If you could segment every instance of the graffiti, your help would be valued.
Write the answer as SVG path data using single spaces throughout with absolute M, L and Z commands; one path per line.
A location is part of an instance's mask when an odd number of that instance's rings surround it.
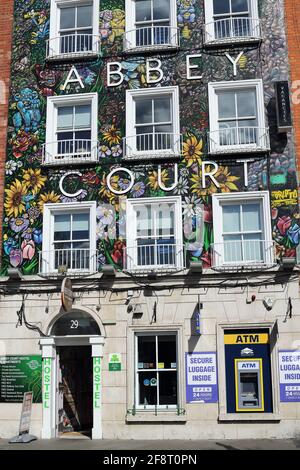
M 70 64 L 45 62 L 46 41 L 49 37 L 50 2 L 46 0 L 23 1 L 15 0 L 15 21 L 12 60 L 12 68 L 15 72 L 12 77 L 9 111 L 3 232 L 3 255 L 2 274 L 11 266 L 18 267 L 25 274 L 36 274 L 38 270 L 38 257 L 42 247 L 43 204 L 85 201 L 97 201 L 97 233 L 98 265 L 111 263 L 118 269 L 122 269 L 126 219 L 124 194 L 129 198 L 181 196 L 184 223 L 191 218 L 184 230 L 184 244 L 189 246 L 189 260 L 202 260 L 204 267 L 211 265 L 211 246 L 213 239 L 212 194 L 271 189 L 272 227 L 277 257 L 294 255 L 300 236 L 300 217 L 297 204 L 297 187 L 293 141 L 288 135 L 285 141 L 276 132 L 275 114 L 272 110 L 274 99 L 274 80 L 288 80 L 288 66 L 286 56 L 282 0 L 275 6 L 273 0 L 262 0 L 259 5 L 263 31 L 269 31 L 260 48 L 243 46 L 243 55 L 239 56 L 240 50 L 230 50 L 236 69 L 224 52 L 202 49 L 202 30 L 204 18 L 203 1 L 177 0 L 177 22 L 180 32 L 180 49 L 176 52 L 155 53 L 155 59 L 161 62 L 162 77 L 160 82 L 147 83 L 146 59 L 138 55 L 122 55 L 125 26 L 124 0 L 102 0 L 99 21 L 99 28 L 101 39 L 101 56 L 93 60 L 76 63 L 77 81 L 71 82 Z M 271 154 L 247 155 L 247 165 L 241 160 L 235 162 L 235 156 L 216 162 L 208 153 L 209 112 L 206 83 L 214 81 L 244 80 L 262 77 L 264 84 L 265 107 L 271 134 Z M 115 169 L 127 167 L 123 157 L 122 140 L 125 136 L 125 95 L 127 89 L 173 86 L 179 86 L 180 132 L 183 140 L 181 156 L 176 165 L 162 162 L 145 161 L 129 167 L 133 176 Z M 71 167 L 41 168 L 43 146 L 46 140 L 47 110 L 47 97 L 68 95 L 77 93 L 98 93 L 98 162 L 79 168 Z M 107 70 L 109 61 L 120 64 L 123 81 L 118 87 L 107 87 Z M 201 242 L 198 242 L 197 207 L 202 207 Z M 110 223 L 112 216 L 117 220 L 112 231 Z M 192 75 L 201 75 L 201 79 L 190 80 Z M 195 58 L 187 63 L 187 56 Z M 65 178 L 67 171 L 73 171 Z

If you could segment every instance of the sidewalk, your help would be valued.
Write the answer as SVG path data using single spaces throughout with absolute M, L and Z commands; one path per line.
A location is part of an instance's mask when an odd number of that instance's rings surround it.
M 153 451 L 158 450 L 170 450 L 174 453 L 179 450 L 300 450 L 300 439 L 274 440 L 222 440 L 210 441 L 204 440 L 200 441 L 180 440 L 167 440 L 163 441 L 153 440 L 107 440 L 65 439 L 39 440 L 26 444 L 9 444 L 7 440 L 0 439 L 0 451 L 5 450 L 104 450 L 132 450 L 136 451 L 141 450 L 149 450 Z

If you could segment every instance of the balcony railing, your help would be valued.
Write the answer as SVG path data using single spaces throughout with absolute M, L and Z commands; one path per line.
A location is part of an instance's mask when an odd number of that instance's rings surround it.
M 158 271 L 177 271 L 183 269 L 185 266 L 185 257 L 184 246 L 181 244 L 161 244 L 158 242 L 153 241 L 153 244 L 143 245 L 136 245 L 124 248 L 123 253 L 123 265 L 125 270 L 137 272 L 145 272 L 153 270 Z
M 209 154 L 243 153 L 267 151 L 270 150 L 269 132 L 268 128 L 248 127 L 233 127 L 231 128 L 226 128 L 213 131 L 208 133 L 209 147 Z
M 72 34 L 68 35 L 64 35 L 47 40 L 46 45 L 46 59 L 49 60 L 72 59 L 92 56 L 93 57 L 99 55 L 100 51 L 100 36 L 97 36 L 89 34 Z
M 274 242 L 269 240 L 237 240 L 233 241 L 225 241 L 222 243 L 215 243 L 211 245 L 212 255 L 212 268 L 218 270 L 229 271 L 234 270 L 249 270 L 266 269 L 275 266 L 274 255 Z
M 261 37 L 260 21 L 256 18 L 242 17 L 233 17 L 229 18 L 216 20 L 213 22 L 205 24 L 205 41 L 206 45 L 233 42 L 245 42 L 258 41 Z
M 147 157 L 152 158 L 162 158 L 177 157 L 181 155 L 182 151 L 182 134 L 166 133 L 149 133 L 147 134 L 139 134 L 132 136 L 123 138 L 123 151 L 124 159 L 138 159 Z
M 81 164 L 93 162 L 98 160 L 98 142 L 85 139 L 73 139 L 71 140 L 61 140 L 44 144 L 42 148 L 42 164 L 48 166 L 65 165 L 79 163 Z
M 144 27 L 138 28 L 128 31 L 126 31 L 124 37 L 124 52 L 133 52 L 141 50 L 145 50 L 178 48 L 180 44 L 180 40 L 179 29 L 174 27 L 166 26 L 148 26 Z
M 97 272 L 98 268 L 97 257 L 98 259 L 98 251 L 85 248 L 81 248 L 79 249 L 57 249 L 49 251 L 43 251 L 39 253 L 39 275 L 44 276 L 57 276 L 60 274 L 65 274 L 77 276 L 84 275 L 89 275 Z

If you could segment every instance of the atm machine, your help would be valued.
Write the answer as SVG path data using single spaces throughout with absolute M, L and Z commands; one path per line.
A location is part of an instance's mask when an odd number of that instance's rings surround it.
M 250 358 L 245 359 L 235 358 L 235 383 L 236 405 L 236 411 L 264 411 L 264 396 L 263 377 L 262 358 Z

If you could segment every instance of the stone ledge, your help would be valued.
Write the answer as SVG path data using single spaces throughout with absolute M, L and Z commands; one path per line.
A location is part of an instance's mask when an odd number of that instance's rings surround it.
M 248 422 L 246 421 L 259 422 L 265 421 L 273 422 L 277 422 L 281 421 L 281 416 L 277 414 L 271 413 L 260 413 L 262 414 L 256 413 L 258 414 L 250 413 L 242 413 L 244 414 L 238 413 L 229 413 L 227 414 L 220 414 L 218 417 L 218 421 L 223 422 L 221 421 L 232 422 Z
M 187 419 L 187 415 L 179 415 L 172 413 L 159 413 L 156 415 L 150 412 L 151 413 L 144 412 L 140 412 L 135 415 L 126 415 L 126 422 L 129 423 L 153 422 L 159 423 L 160 422 L 173 422 L 186 423 Z

